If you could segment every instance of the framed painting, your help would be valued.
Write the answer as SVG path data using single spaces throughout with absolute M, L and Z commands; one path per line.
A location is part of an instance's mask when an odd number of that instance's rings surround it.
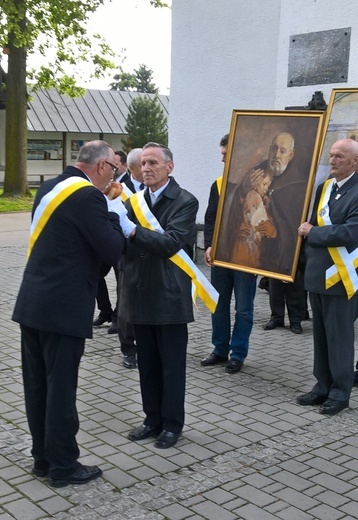
M 358 125 L 357 121 L 358 105 L 358 88 L 351 88 L 345 89 L 333 89 L 330 98 L 327 109 L 327 113 L 324 124 L 323 131 L 323 137 L 321 143 L 316 177 L 314 183 L 313 198 L 318 185 L 326 180 L 329 176 L 329 158 L 330 150 L 334 142 L 340 139 L 350 138 L 358 141 Z
M 289 282 L 294 281 L 298 265 L 301 241 L 297 231 L 300 223 L 306 220 L 313 188 L 322 134 L 325 113 L 311 111 L 245 111 L 233 110 L 228 147 L 215 227 L 212 251 L 213 265 L 231 268 L 275 278 Z

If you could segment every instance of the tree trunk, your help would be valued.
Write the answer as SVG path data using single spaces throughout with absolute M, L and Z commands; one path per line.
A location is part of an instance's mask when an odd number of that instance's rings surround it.
M 28 187 L 27 176 L 27 102 L 26 75 L 26 58 L 27 52 L 26 47 L 22 47 L 16 48 L 13 44 L 13 39 L 10 34 L 9 41 L 8 72 L 7 76 L 6 87 L 7 98 L 6 105 L 5 146 L 5 163 L 4 196 L 22 196 L 30 194 Z M 24 26 L 25 20 L 19 25 Z

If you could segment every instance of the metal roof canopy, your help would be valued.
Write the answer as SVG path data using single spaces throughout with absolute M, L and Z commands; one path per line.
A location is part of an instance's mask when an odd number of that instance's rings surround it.
M 138 96 L 148 96 L 152 99 L 156 94 L 109 90 L 96 90 L 88 89 L 83 97 L 71 98 L 66 95 L 61 95 L 54 89 L 49 90 L 41 89 L 31 94 L 32 99 L 28 102 L 27 121 L 27 127 L 29 131 L 85 133 L 120 134 L 126 134 L 125 128 L 129 107 L 133 99 Z M 168 117 L 169 109 L 169 97 L 164 95 L 158 95 L 158 99 L 164 112 Z

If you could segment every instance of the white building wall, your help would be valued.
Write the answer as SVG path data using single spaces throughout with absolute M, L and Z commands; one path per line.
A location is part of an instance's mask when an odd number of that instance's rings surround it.
M 200 204 L 197 222 L 203 223 L 210 187 L 214 179 L 222 173 L 222 166 L 219 145 L 220 138 L 229 131 L 233 109 L 283 109 L 287 106 L 306 106 L 315 91 L 321 90 L 328 104 L 332 88 L 358 87 L 358 2 L 340 2 L 328 0 L 172 0 L 172 60 L 169 129 L 169 144 L 174 154 L 175 167 L 174 174 L 180 184 L 194 193 Z M 290 35 L 352 27 L 350 47 L 349 74 L 347 83 L 287 87 Z

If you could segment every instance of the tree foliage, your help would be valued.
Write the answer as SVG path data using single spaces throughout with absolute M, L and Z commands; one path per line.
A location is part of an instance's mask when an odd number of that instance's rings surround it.
M 167 145 L 168 141 L 167 118 L 162 108 L 157 96 L 139 96 L 134 99 L 129 107 L 127 119 L 127 123 L 125 127 L 128 137 L 123 144 L 127 152 L 134 148 L 141 147 L 148 142 L 152 141 Z
M 111 90 L 127 91 L 147 93 L 158 93 L 158 89 L 153 81 L 153 70 L 147 68 L 145 64 L 141 64 L 138 69 L 134 69 L 134 72 L 132 73 L 125 72 L 121 66 L 120 73 L 113 76 L 114 82 L 109 85 Z
M 114 54 L 100 35 L 88 36 L 86 26 L 89 17 L 106 0 L 0 0 L 0 48 L 5 48 L 8 55 L 8 72 L 6 80 L 6 128 L 5 161 L 6 165 L 4 189 L 4 195 L 25 195 L 28 191 L 26 165 L 27 134 L 26 121 L 27 91 L 27 81 L 31 80 L 32 88 L 53 88 L 72 97 L 84 95 L 84 89 L 78 87 L 76 80 L 81 63 L 91 63 L 93 72 L 89 77 L 101 77 L 107 69 L 114 68 L 112 61 Z M 27 58 L 32 54 L 43 56 L 43 64 L 36 69 L 28 70 L 27 65 Z M 168 6 L 160 0 L 148 0 L 155 7 Z M 69 74 L 68 66 L 73 67 Z M 49 49 L 52 55 L 49 59 Z

